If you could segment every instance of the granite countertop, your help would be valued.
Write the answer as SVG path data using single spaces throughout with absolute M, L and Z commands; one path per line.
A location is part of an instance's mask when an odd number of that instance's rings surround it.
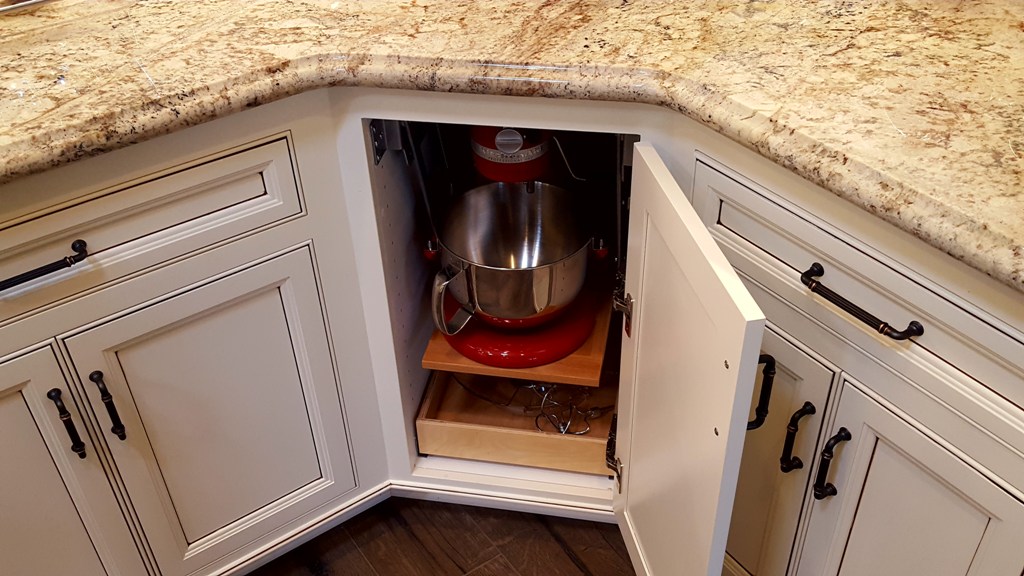
M 0 15 L 0 183 L 323 85 L 357 85 L 425 90 L 634 101 L 666 106 L 701 122 L 1012 287 L 1024 292 L 1024 4 L 1012 1 L 799 1 L 795 0 L 679 2 L 627 0 L 402 0 L 326 1 L 206 0 L 202 2 L 62 0 Z

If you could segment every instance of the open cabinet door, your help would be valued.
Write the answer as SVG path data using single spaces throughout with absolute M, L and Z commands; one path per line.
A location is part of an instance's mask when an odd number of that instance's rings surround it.
M 635 146 L 627 257 L 626 290 L 634 299 L 629 332 L 624 334 L 616 454 L 621 463 L 620 491 L 615 497 L 615 511 L 637 573 L 658 576 L 679 575 L 696 576 L 721 574 L 730 518 L 764 322 L 764 317 L 651 145 L 640 142 Z

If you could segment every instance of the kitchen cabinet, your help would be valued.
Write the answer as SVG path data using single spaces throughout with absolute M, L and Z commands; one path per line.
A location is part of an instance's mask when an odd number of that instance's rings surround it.
M 19 271 L 49 257 L 50 246 L 30 242 L 33 231 L 87 238 L 91 252 L 67 270 L 22 282 L 1 294 L 0 342 L 40 349 L 3 365 L 5 425 L 4 457 L 26 466 L 4 466 L 3 493 L 21 498 L 4 503 L 4 557 L 10 544 L 23 573 L 40 573 L 40 557 L 53 566 L 44 573 L 161 574 L 222 574 L 345 509 L 352 514 L 375 500 L 381 473 L 368 462 L 358 478 L 340 379 L 365 375 L 352 356 L 364 356 L 357 329 L 331 332 L 329 309 L 338 323 L 361 315 L 357 297 L 343 298 L 345 243 L 310 222 L 294 149 L 313 144 L 308 130 L 296 138 L 264 117 L 262 123 L 243 122 L 225 133 L 221 125 L 200 144 L 188 145 L 189 133 L 95 162 L 139 175 L 117 184 L 79 177 L 84 173 L 110 173 L 89 162 L 13 185 L 11 211 L 4 214 L 3 238 L 17 240 L 3 255 L 33 255 L 7 267 Z M 46 391 L 58 390 L 83 442 L 86 458 L 80 461 L 64 433 Z M 310 190 L 327 184 L 333 174 L 328 169 L 304 179 Z M 63 200 L 48 207 L 28 192 L 49 189 Z M 330 251 L 331 261 L 317 263 L 317 244 Z M 52 497 L 37 497 L 39 484 L 52 489 Z M 43 535 L 49 532 L 66 541 L 66 547 Z M 288 128 L 302 128 L 302 122 L 289 117 Z
M 822 421 L 828 432 L 819 438 L 818 454 L 807 465 L 801 496 L 773 514 L 760 533 L 779 546 L 775 564 L 748 562 L 766 574 L 814 575 L 829 574 L 1018 574 L 1024 567 L 1024 558 L 1013 541 L 1024 505 L 1019 489 L 1021 456 L 1006 440 L 1019 442 L 1019 436 L 996 437 L 1004 417 L 1020 419 L 1020 409 L 989 391 L 988 399 L 1001 401 L 1000 411 L 980 412 L 977 382 L 946 369 L 949 358 L 964 357 L 961 350 L 938 356 L 933 353 L 953 345 L 944 333 L 952 327 L 898 293 L 879 286 L 856 272 L 874 264 L 862 253 L 835 239 L 823 224 L 801 213 L 768 191 L 742 181 L 721 167 L 699 166 L 695 199 L 706 222 L 773 325 L 834 368 L 840 382 L 836 397 L 823 405 Z M 892 338 L 885 325 L 866 328 L 862 302 L 885 312 L 901 328 L 921 319 L 926 329 L 912 338 Z M 812 294 L 802 262 L 825 261 L 833 276 L 830 286 L 843 286 L 843 299 Z M 734 534 L 764 517 L 753 507 L 736 506 L 733 518 Z M 730 541 L 730 560 L 748 553 L 749 544 L 740 537 Z M 756 573 L 739 562 L 727 562 L 725 574 Z M 779 465 L 764 461 L 756 471 L 764 476 Z M 985 367 L 968 366 L 977 376 L 991 372 Z M 797 529 L 782 518 L 797 518 Z
M 998 453 L 999 445 L 991 436 L 949 433 L 966 423 L 946 406 L 923 409 L 925 402 L 910 403 L 914 416 L 882 399 L 874 389 L 902 388 L 914 385 L 889 367 L 855 349 L 743 273 L 748 288 L 773 322 L 803 336 L 821 356 L 840 360 L 845 371 L 834 373 L 838 388 L 819 414 L 826 420 L 816 449 L 804 461 L 798 496 L 779 507 L 777 495 L 771 502 L 773 515 L 765 517 L 757 506 L 743 505 L 742 484 L 779 470 L 779 461 L 764 462 L 754 475 L 742 470 L 724 574 L 754 573 L 750 565 L 767 574 L 1014 574 L 1024 567 L 1024 559 L 1014 538 L 1024 505 L 1003 480 L 971 458 Z M 773 546 L 759 550 L 735 534 L 760 536 Z M 760 554 L 741 564 L 751 548 Z M 956 447 L 948 443 L 950 437 L 958 439 Z M 754 499 L 763 508 L 770 503 Z
M 302 247 L 167 299 L 147 303 L 144 308 L 62 337 L 94 413 L 100 419 L 114 461 L 163 574 L 189 574 L 356 487 L 310 253 Z
M 130 536 L 98 461 L 100 457 L 84 428 L 84 422 L 75 406 L 52 348 L 43 347 L 0 362 L 0 457 L 4 463 L 0 470 L 0 554 L 3 558 L 4 571 L 11 574 L 80 574 L 90 576 L 144 573 L 144 568 L 131 543 Z
M 418 497 L 619 522 L 638 574 L 718 574 L 728 547 L 733 564 L 763 575 L 833 569 L 837 552 L 876 531 L 830 509 L 851 510 L 849 485 L 888 486 L 873 479 L 890 472 L 923 490 L 929 478 L 957 489 L 934 497 L 947 511 L 968 500 L 992 526 L 1012 526 L 1024 483 L 1024 419 L 1014 401 L 1020 398 L 1019 315 L 1003 292 L 985 290 L 978 306 L 961 293 L 943 293 L 898 263 L 921 263 L 903 241 L 840 210 L 837 226 L 893 249 L 889 257 L 845 257 L 867 249 L 807 214 L 812 208 L 830 214 L 817 189 L 805 198 L 776 202 L 719 163 L 774 186 L 799 180 L 672 111 L 639 105 L 345 88 L 307 93 L 6 186 L 0 239 L 14 238 L 2 255 L 63 255 L 68 239 L 114 220 L 119 231 L 70 269 L 16 289 L 0 297 L 0 355 L 47 349 L 66 382 L 70 413 L 81 427 L 97 489 L 68 488 L 69 502 L 81 512 L 83 531 L 103 568 L 136 562 L 121 573 L 236 574 L 389 496 Z M 431 376 L 421 363 L 433 329 L 427 304 L 432 269 L 423 256 L 424 205 L 402 140 L 387 143 L 380 163 L 367 127 L 372 118 L 432 125 L 504 125 L 607 136 L 623 144 L 611 164 L 619 186 L 586 189 L 594 203 L 628 209 L 630 220 L 607 239 L 627 258 L 621 293 L 633 308 L 613 337 L 619 340 L 617 423 L 608 471 L 592 474 L 420 454 L 415 422 Z M 824 284 L 855 286 L 849 297 L 901 328 L 913 319 L 925 324 L 925 339 L 891 342 L 858 325 L 799 283 L 808 260 L 825 264 Z M 844 457 L 861 451 L 861 412 L 846 419 L 849 390 L 860 391 L 913 433 L 885 433 L 878 469 Z M 761 351 L 776 357 L 776 377 L 769 415 L 761 429 L 746 431 Z M 856 440 L 839 444 L 827 479 L 838 494 L 818 503 L 811 494 L 822 448 L 838 426 L 847 426 Z M 53 421 L 41 436 L 56 465 L 39 476 L 87 478 Z M 801 419 L 792 451 L 804 466 L 782 474 L 779 460 L 788 422 L 807 400 L 816 412 Z M 745 186 L 709 194 L 707 167 Z M 1000 534 L 979 536 L 979 550 L 1007 559 Z M 111 396 L 126 437 L 114 433 L 105 393 Z M 862 504 L 883 508 L 894 493 L 882 491 Z M 894 377 L 865 378 L 867 364 L 882 366 Z M 925 449 L 903 437 L 926 438 Z
M 854 379 L 846 377 L 829 439 L 850 438 L 836 443 L 832 462 L 826 474 L 820 463 L 805 544 L 795 574 L 829 575 L 932 574 L 945 576 L 1018 574 L 1024 566 L 1024 552 L 1018 542 L 1024 523 L 1024 505 L 915 427 L 874 401 Z M 819 489 L 831 486 L 835 489 L 820 494 Z
M 187 574 L 213 570 L 231 554 L 318 509 L 357 486 L 309 248 L 299 247 L 239 269 L 224 277 L 193 285 L 60 336 L 109 452 L 109 456 L 161 574 Z M 37 485 L 54 475 L 42 476 L 48 456 L 24 429 L 7 435 L 18 455 L 35 454 L 34 466 L 7 468 L 20 472 L 4 486 Z M 21 396 L 46 397 L 38 382 L 61 376 L 56 363 L 39 367 Z M 57 548 L 56 560 L 73 562 L 78 553 Z M 17 413 L 7 425 L 32 426 L 32 421 Z M 21 407 L 19 394 L 10 393 L 5 411 Z M 72 449 L 63 441 L 58 453 L 65 460 Z M 35 545 L 26 558 L 31 563 L 41 549 Z M 57 511 L 43 509 L 41 518 L 53 518 Z M 49 507 L 66 504 L 57 498 L 45 501 Z M 85 449 L 93 460 L 101 457 L 91 446 Z M 84 421 L 74 416 L 81 434 L 85 433 Z M 38 398 L 28 405 L 38 410 Z
M 761 351 L 771 357 L 775 373 L 772 380 L 768 415 L 760 426 L 747 431 L 729 534 L 724 574 L 737 575 L 786 574 L 801 518 L 801 513 L 811 482 L 810 474 L 818 452 L 825 414 L 833 397 L 832 389 L 839 371 L 774 327 L 771 327 L 765 331 Z M 767 376 L 761 373 L 756 384 L 750 422 L 756 422 L 755 409 Z
M 622 358 L 612 369 L 618 372 L 616 440 L 611 456 L 616 479 L 422 455 L 410 422 L 415 419 L 430 373 L 419 365 L 434 329 L 427 308 L 429 280 L 433 272 L 422 251 L 432 202 L 422 202 L 422 182 L 431 180 L 429 173 L 418 177 L 409 156 L 426 156 L 418 140 L 409 136 L 399 142 L 381 143 L 379 135 L 389 133 L 383 121 L 398 120 L 416 124 L 392 132 L 402 134 L 441 132 L 443 123 L 461 124 L 481 118 L 480 111 L 405 105 L 376 98 L 345 102 L 346 121 L 341 130 L 344 141 L 363 141 L 365 160 L 344 171 L 348 190 L 370 190 L 370 197 L 349 194 L 350 212 L 361 225 L 354 227 L 358 253 L 369 259 L 358 274 L 368 283 L 363 292 L 368 311 L 391 325 L 371 346 L 387 380 L 396 375 L 398 384 L 380 387 L 386 432 L 394 435 L 392 482 L 404 493 L 433 489 L 468 497 L 503 494 L 512 501 L 548 503 L 554 512 L 581 514 L 593 509 L 614 510 L 638 573 L 711 573 L 721 565 L 763 321 L 761 314 L 688 203 L 674 175 L 651 141 L 628 145 L 609 129 L 598 136 L 622 144 L 630 158 L 623 197 L 629 197 L 629 232 L 621 237 L 626 261 L 622 296 L 633 305 L 614 337 L 621 340 Z M 485 107 L 489 124 L 565 130 L 578 128 L 573 137 L 582 138 L 581 126 L 566 119 L 538 125 L 538 118 L 524 118 L 525 109 Z M 582 192 L 594 203 L 615 207 L 615 187 L 590 183 Z M 618 130 L 636 126 L 625 121 L 616 123 Z M 482 503 L 503 505 L 493 497 Z M 613 176 L 624 172 L 612 165 Z M 579 497 L 593 497 L 593 505 Z
M 550 492 L 572 493 L 572 483 L 603 486 L 602 505 L 613 508 L 639 574 L 704 573 L 721 564 L 742 438 L 763 324 L 761 314 L 688 204 L 673 174 L 648 142 L 640 142 L 632 149 L 632 179 L 626 182 L 630 200 L 624 297 L 633 302 L 622 336 L 623 359 L 605 358 L 618 373 L 616 441 L 611 455 L 617 474 L 613 486 L 605 479 L 566 475 Z M 429 204 L 417 210 L 426 176 L 418 177 L 407 158 L 424 154 L 417 140 L 411 137 L 384 147 L 377 136 L 387 129 L 369 129 L 367 118 L 394 118 L 395 111 L 345 110 L 354 119 L 347 137 L 365 140 L 369 170 L 348 169 L 347 174 L 368 173 L 371 182 L 352 183 L 352 188 L 371 188 L 373 204 L 351 211 L 378 225 L 366 233 L 366 245 L 378 249 L 381 260 L 367 264 L 366 279 L 383 273 L 384 285 L 371 292 L 388 296 L 387 306 L 373 308 L 390 321 L 392 332 L 378 345 L 399 360 L 401 400 L 391 405 L 407 407 L 392 425 L 409 432 L 407 449 L 413 456 L 394 471 L 399 480 L 443 465 L 447 479 L 457 478 L 462 461 L 454 464 L 415 452 L 421 447 L 409 426 L 425 393 L 432 407 L 434 395 L 422 392 L 430 375 L 419 365 L 432 331 L 425 290 L 433 273 L 415 239 L 427 238 L 428 222 L 415 216 L 431 212 Z M 503 487 L 501 474 L 537 485 L 552 477 L 544 470 L 506 468 L 476 482 L 476 492 Z M 421 432 L 431 431 L 430 443 L 438 444 L 436 409 L 428 407 L 429 422 L 421 420 Z M 484 435 L 474 425 L 466 442 L 484 454 L 483 437 L 499 434 L 497 428 Z M 515 450 L 514 460 L 504 453 L 496 461 L 531 461 L 543 466 L 552 459 L 547 452 L 531 459 Z M 455 116 L 433 113 L 411 119 L 421 123 L 468 118 L 464 109 Z M 442 129 L 427 123 L 396 133 L 438 132 Z M 464 422 L 447 424 L 445 434 L 454 434 Z M 497 442 L 489 449 L 497 453 L 505 448 Z M 576 443 L 565 442 L 564 451 Z

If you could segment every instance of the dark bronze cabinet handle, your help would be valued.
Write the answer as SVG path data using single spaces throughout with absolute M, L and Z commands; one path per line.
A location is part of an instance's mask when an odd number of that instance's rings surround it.
M 793 470 L 800 469 L 804 466 L 800 458 L 792 455 L 792 451 L 794 446 L 796 435 L 799 429 L 799 422 L 803 417 L 815 414 L 816 410 L 815 406 L 809 401 L 805 401 L 801 408 L 796 411 L 792 416 L 787 426 L 787 433 L 784 442 L 783 452 L 780 458 L 780 468 L 783 473 L 788 473 Z
M 766 419 L 769 413 L 769 406 L 772 390 L 774 377 L 776 373 L 776 362 L 773 356 L 766 354 L 761 354 L 757 363 L 766 365 L 762 370 L 763 375 L 758 404 L 755 409 L 755 419 L 748 422 L 747 427 L 748 431 L 756 429 L 762 426 Z
M 825 286 L 816 279 L 824 274 L 824 269 L 820 263 L 814 262 L 809 269 L 801 274 L 800 281 L 811 290 L 874 329 L 878 332 L 895 340 L 903 340 L 922 335 L 924 331 L 923 325 L 915 320 L 910 321 L 907 328 L 901 331 L 897 330 Z
M 97 370 L 90 373 L 89 379 L 97 385 L 101 395 L 101 400 L 105 406 L 112 424 L 110 431 L 122 441 L 126 440 L 126 435 L 125 428 L 119 416 L 112 397 L 107 388 L 103 379 L 103 373 Z
M 813 487 L 813 494 L 815 499 L 822 500 L 826 498 L 837 494 L 837 488 L 832 484 L 827 482 L 828 472 L 833 455 L 833 450 L 840 442 L 852 440 L 852 435 L 845 427 L 841 427 L 833 437 L 828 440 L 822 452 L 815 483 Z
M 69 411 L 68 411 L 61 398 L 62 394 L 61 390 L 57 388 L 53 388 L 46 393 L 47 398 L 54 402 L 60 419 L 63 423 L 72 443 L 70 449 L 82 459 L 86 458 L 86 452 L 85 445 L 78 433 Z
M 75 254 L 26 272 L 17 275 L 7 279 L 0 281 L 0 291 L 2 291 L 44 276 L 62 269 L 70 267 L 83 260 L 88 256 L 87 245 L 84 240 L 78 239 L 71 244 L 71 249 Z

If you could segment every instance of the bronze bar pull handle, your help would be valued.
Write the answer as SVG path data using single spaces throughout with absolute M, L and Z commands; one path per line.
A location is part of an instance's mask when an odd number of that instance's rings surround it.
M 836 434 L 828 440 L 822 452 L 815 483 L 813 487 L 813 494 L 815 499 L 822 500 L 826 498 L 838 494 L 837 489 L 832 483 L 827 483 L 827 477 L 835 446 L 844 441 L 848 441 L 852 439 L 851 433 L 844 427 L 840 427 Z
M 816 293 L 877 331 L 881 334 L 895 340 L 903 340 L 922 335 L 924 331 L 923 325 L 915 320 L 910 321 L 906 330 L 899 331 L 825 286 L 816 279 L 824 274 L 824 269 L 820 263 L 814 262 L 809 269 L 801 274 L 800 279 L 803 284 L 809 288 L 811 292 Z
M 68 411 L 61 398 L 62 394 L 61 390 L 57 388 L 53 388 L 46 393 L 47 398 L 54 402 L 60 419 L 63 423 L 72 443 L 70 449 L 82 459 L 86 458 L 86 452 L 85 445 L 78 433 L 69 411 Z
M 780 460 L 780 468 L 783 473 L 789 473 L 790 471 L 803 468 L 803 463 L 800 458 L 792 455 L 792 451 L 794 446 L 796 435 L 799 429 L 799 422 L 803 417 L 815 414 L 816 410 L 815 406 L 809 401 L 805 401 L 802 407 L 793 414 L 787 426 L 787 433 L 785 438 L 783 450 Z
M 754 420 L 749 421 L 746 428 L 748 431 L 756 429 L 762 426 L 766 419 L 769 413 L 769 406 L 776 369 L 776 362 L 773 356 L 766 354 L 761 354 L 757 363 L 766 365 L 762 370 L 763 375 L 758 404 L 755 410 L 755 416 Z
M 88 256 L 87 248 L 87 244 L 84 240 L 78 239 L 71 244 L 71 249 L 75 254 L 17 275 L 0 281 L 0 291 L 5 290 L 41 277 L 62 269 L 67 268 L 83 260 Z
M 110 431 L 122 441 L 126 440 L 126 435 L 125 428 L 119 416 L 112 397 L 107 388 L 103 379 L 103 373 L 97 370 L 90 373 L 89 379 L 96 384 L 101 394 L 101 400 L 106 408 L 112 424 Z

